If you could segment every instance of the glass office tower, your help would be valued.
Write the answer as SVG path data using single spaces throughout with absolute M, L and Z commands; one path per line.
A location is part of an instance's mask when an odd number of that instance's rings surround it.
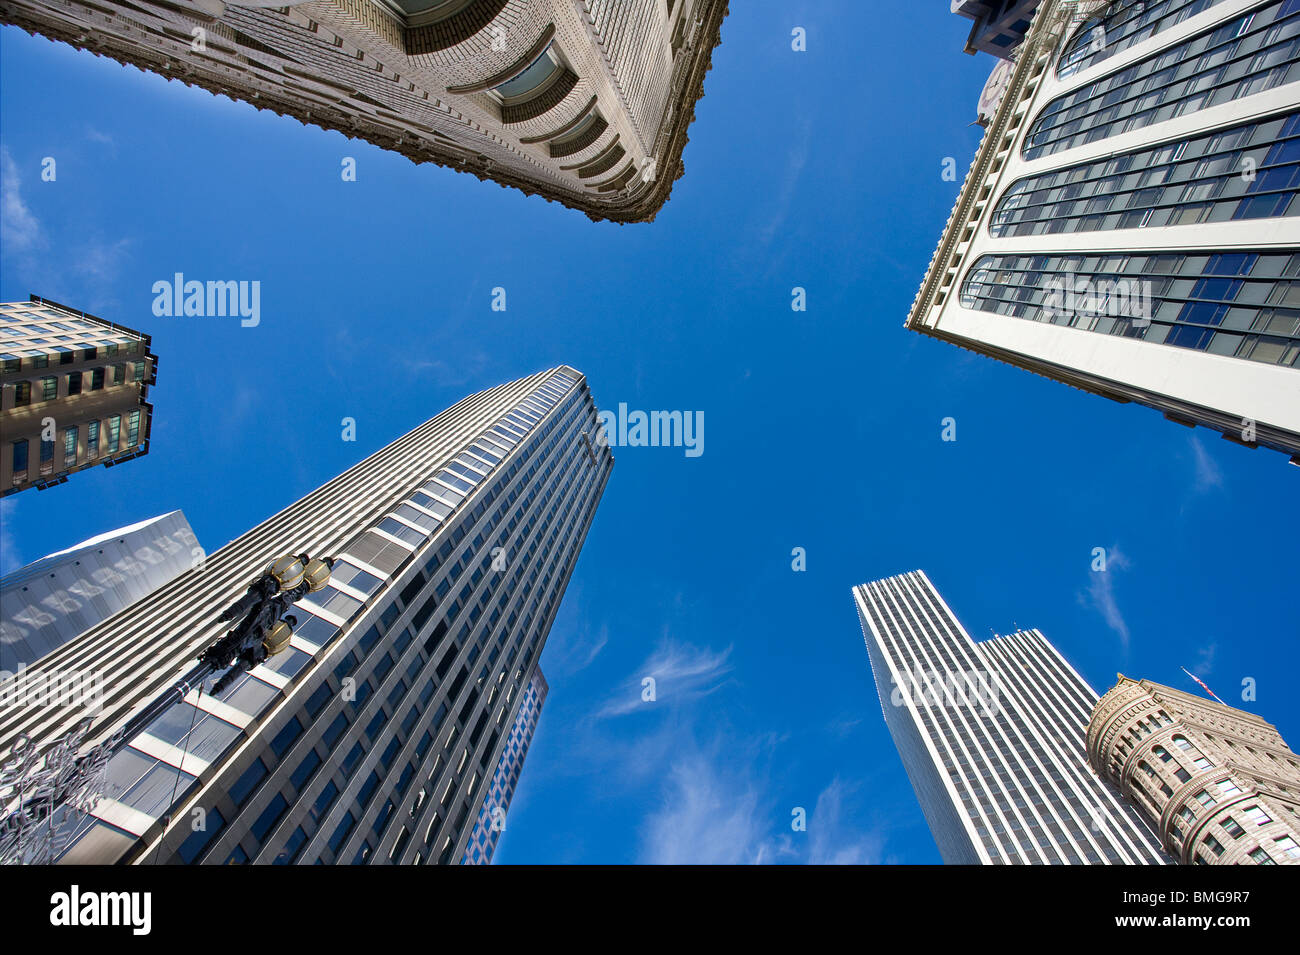
M 278 554 L 303 552 L 337 558 L 329 586 L 297 602 L 292 644 L 214 696 L 192 690 L 138 734 L 108 763 L 105 796 L 90 814 L 67 820 L 67 862 L 282 863 L 447 863 L 461 860 L 613 463 L 608 449 L 592 443 L 598 412 L 581 373 L 564 366 L 473 394 L 206 558 L 144 603 L 97 626 L 42 660 L 43 671 L 101 670 L 106 687 L 91 741 L 104 737 L 182 678 L 200 651 L 227 630 L 217 617 Z M 86 711 L 54 704 L 0 710 L 0 754 L 24 731 L 47 742 L 69 730 Z
M 1284 451 L 1300 464 L 1300 70 L 1300 2 L 1288 0 L 1115 0 L 1090 19 L 1076 19 L 1078 8 L 1059 0 L 1044 0 L 1016 57 L 1016 63 L 906 324 L 914 330 L 1110 398 L 1149 405 L 1180 424 L 1209 426 L 1235 442 Z
M 1023 631 L 975 644 L 922 570 L 857 586 L 854 595 L 884 717 L 944 861 L 949 864 L 1165 864 L 1170 861 L 1141 817 L 1095 775 L 1086 762 L 1085 732 L 1098 696 L 1038 630 Z
M 549 688 L 540 668 L 536 667 L 496 769 L 462 864 L 490 864 L 501 835 L 505 828 L 506 818 Z

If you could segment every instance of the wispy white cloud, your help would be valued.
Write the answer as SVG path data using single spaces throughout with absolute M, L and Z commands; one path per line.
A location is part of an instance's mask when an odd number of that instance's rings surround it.
M 822 865 L 854 865 L 879 864 L 883 857 L 883 837 L 874 832 L 858 833 L 847 817 L 846 801 L 856 793 L 857 787 L 843 782 L 837 777 L 820 794 L 808 823 L 808 849 L 805 861 L 809 864 Z
M 661 805 L 645 821 L 640 862 L 651 864 L 741 864 L 762 862 L 774 852 L 767 826 L 771 823 L 760 813 L 758 792 L 752 780 L 729 775 L 715 760 L 698 753 L 693 753 L 674 762 L 667 775 Z
M 803 830 L 795 831 L 791 825 L 796 807 L 780 805 L 775 793 L 779 790 L 770 776 L 771 754 L 780 741 L 771 736 L 739 741 L 720 734 L 706 750 L 695 749 L 693 737 L 683 732 L 676 743 L 676 756 L 665 774 L 659 804 L 643 823 L 639 862 L 653 864 L 768 864 L 782 862 L 816 864 L 872 864 L 882 862 L 884 835 L 861 827 L 848 806 L 858 787 L 835 778 L 818 796 Z
M 1193 490 L 1194 494 L 1202 494 L 1223 486 L 1223 479 L 1222 472 L 1201 441 L 1198 435 L 1193 434 L 1189 436 L 1195 464 L 1195 472 Z
M 769 219 L 757 232 L 758 243 L 763 248 L 769 246 L 783 226 L 793 204 L 795 194 L 804 169 L 809 159 L 813 126 L 811 119 L 807 119 L 804 123 L 798 138 L 791 147 L 788 156 L 787 167 L 779 195 L 771 206 L 772 212 Z
M 0 574 L 6 574 L 22 566 L 22 562 L 15 538 L 12 533 L 12 523 L 16 508 L 16 499 L 12 497 L 0 498 Z
M 571 676 L 585 669 L 594 662 L 609 641 L 609 630 L 607 625 L 602 625 L 594 635 L 585 626 L 580 633 L 567 630 L 556 632 L 554 628 L 547 644 L 546 671 Z
M 78 257 L 78 269 L 89 278 L 102 283 L 114 279 L 122 272 L 122 262 L 130 247 L 132 241 L 126 237 L 113 241 L 96 241 L 84 247 Z
M 1194 674 L 1201 677 L 1207 676 L 1212 672 L 1217 650 L 1217 642 L 1212 642 L 1208 646 L 1200 648 L 1197 652 L 1197 660 L 1191 669 Z
M 861 717 L 849 715 L 843 715 L 830 722 L 826 728 L 828 732 L 838 737 L 842 738 L 853 732 L 864 721 Z
M 708 648 L 702 649 L 665 639 L 656 650 L 625 683 L 622 689 L 609 699 L 596 715 L 603 717 L 622 716 L 653 705 L 677 706 L 718 690 L 732 669 L 729 659 L 732 647 L 716 652 Z M 648 677 L 654 680 L 655 699 L 651 703 L 643 699 L 644 680 Z
M 44 244 L 44 235 L 40 223 L 27 205 L 21 193 L 22 178 L 18 168 L 7 148 L 0 146 L 0 242 L 9 254 L 35 251 Z
M 1111 629 L 1119 636 L 1126 650 L 1130 640 L 1130 631 L 1118 604 L 1114 584 L 1116 571 L 1127 569 L 1130 565 L 1128 560 L 1117 545 L 1106 549 L 1106 562 L 1104 570 L 1090 570 L 1087 593 L 1079 595 L 1080 602 L 1098 611 Z

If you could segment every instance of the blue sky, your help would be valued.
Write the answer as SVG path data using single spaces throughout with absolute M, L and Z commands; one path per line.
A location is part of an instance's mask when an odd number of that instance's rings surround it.
M 849 588 L 857 582 L 923 567 L 974 637 L 1038 626 L 1100 691 L 1120 672 L 1196 690 L 1177 667 L 1196 668 L 1223 699 L 1262 714 L 1294 742 L 1300 737 L 1300 699 L 1287 685 L 1297 665 L 1295 471 L 1275 452 L 1249 450 L 903 330 L 903 322 L 958 190 L 940 177 L 945 156 L 965 172 L 981 133 L 969 124 L 992 59 L 961 54 L 968 25 L 942 5 L 840 2 L 733 4 L 685 153 L 686 174 L 654 224 L 620 227 L 283 118 L 7 28 L 0 29 L 3 301 L 39 294 L 151 333 L 160 359 L 151 454 L 117 469 L 84 472 L 49 492 L 24 492 L 0 504 L 3 571 L 119 525 L 181 507 L 209 552 L 467 394 L 563 362 L 584 370 L 601 407 L 704 411 L 705 453 L 690 459 L 678 448 L 623 448 L 541 663 L 552 688 L 497 855 L 497 862 L 939 862 L 880 713 Z M 151 286 L 173 276 L 261 281 L 261 325 L 243 329 L 237 319 L 153 317 Z M 1090 572 L 1093 547 L 1111 552 L 1108 575 Z M 790 51 L 792 27 L 808 29 L 808 52 Z M 657 677 L 657 701 L 640 702 L 642 677 Z M 1258 680 L 1257 702 L 1238 701 L 1244 677 Z M 807 289 L 808 311 L 791 311 L 792 287 Z M 357 419 L 357 442 L 341 441 L 341 418 Z M 941 420 L 957 419 L 957 442 L 940 441 Z M 342 158 L 357 159 L 357 182 L 340 180 Z M 42 158 L 56 158 L 57 181 L 41 182 Z M 495 286 L 507 289 L 507 312 L 490 310 Z M 806 548 L 807 572 L 792 571 L 792 548 Z M 807 832 L 791 831 L 794 808 L 807 810 Z

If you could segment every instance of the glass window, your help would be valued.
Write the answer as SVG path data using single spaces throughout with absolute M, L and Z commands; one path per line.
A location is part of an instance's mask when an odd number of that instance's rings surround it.
M 302 726 L 297 717 L 292 717 L 271 741 L 270 748 L 278 758 L 282 758 L 302 733 Z
M 339 789 L 334 782 L 330 781 L 322 790 L 314 802 L 309 814 L 313 822 L 319 823 L 324 817 L 336 799 L 339 794 Z
M 551 45 L 531 64 L 519 75 L 495 88 L 495 93 L 505 100 L 515 99 L 533 95 L 560 71 L 560 65 Z
M 313 748 L 300 763 L 291 776 L 290 781 L 297 790 L 301 791 L 305 785 L 322 763 L 321 758 Z
M 1240 265 L 1228 262 L 1226 256 L 1176 255 L 1142 252 L 1110 257 L 1067 255 L 985 255 L 972 264 L 960 289 L 964 308 L 1173 346 L 1210 351 L 1252 361 L 1300 366 L 1300 309 L 1276 308 L 1273 298 L 1289 294 L 1288 263 L 1298 250 L 1244 253 Z M 1208 278 L 1232 268 L 1240 278 Z M 1231 334 L 1214 332 L 1219 327 L 1234 329 Z M 1220 301 L 1207 301 L 1197 296 L 1218 296 Z
M 189 864 L 194 863 L 208 847 L 215 838 L 225 828 L 226 820 L 216 807 L 206 809 L 203 819 L 203 828 L 194 830 L 178 847 L 178 856 L 184 863 Z
M 1276 87 L 1287 81 L 1294 64 L 1300 61 L 1300 46 L 1295 41 L 1293 18 L 1300 17 L 1300 9 L 1290 0 L 1277 1 L 1206 31 L 1054 99 L 1039 112 L 1026 137 L 1022 154 L 1029 160 L 1107 138 Z
M 271 801 L 250 827 L 250 833 L 259 843 L 263 843 L 270 832 L 287 811 L 288 807 L 287 801 L 283 794 L 277 793 Z
M 283 847 L 277 854 L 273 861 L 274 865 L 284 865 L 291 864 L 296 861 L 307 841 L 307 835 L 300 825 L 294 831 Z
M 329 841 L 330 850 L 337 853 L 355 826 L 355 818 L 351 812 L 347 812 L 335 830 Z
M 237 806 L 242 806 L 268 773 L 267 767 L 260 758 L 254 760 L 250 766 L 229 789 L 229 796 Z

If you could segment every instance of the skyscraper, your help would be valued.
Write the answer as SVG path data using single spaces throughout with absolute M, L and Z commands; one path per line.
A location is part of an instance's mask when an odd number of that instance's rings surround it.
M 1184 864 L 1244 865 L 1300 864 L 1300 761 L 1272 725 L 1251 713 L 1145 680 L 1134 680 L 1119 674 L 1117 684 L 1097 703 L 1087 729 L 1088 762 L 1123 793 L 1157 829 L 1168 852 Z
M 132 65 L 402 153 L 416 162 L 436 163 L 563 203 L 596 219 L 639 222 L 653 218 L 683 170 L 681 155 L 727 9 L 727 0 L 249 0 L 135 0 L 131 2 L 0 0 L 0 20 Z
M 1180 424 L 1209 426 L 1235 442 L 1281 450 L 1300 463 L 1300 180 L 1300 7 L 1289 0 L 1115 0 L 1102 15 L 1077 23 L 1078 7 L 1060 0 L 1043 0 L 1025 41 L 1014 52 L 1016 62 L 907 320 L 908 328 L 1106 397 L 1152 406 Z
M 156 381 L 157 357 L 150 352 L 151 336 L 32 295 L 30 302 L 0 303 L 0 497 L 35 486 L 40 490 L 65 481 L 70 473 L 101 464 L 111 466 L 148 453 L 153 409 L 147 399 L 148 387 Z
M 1098 696 L 1038 630 L 1028 630 L 975 644 L 922 570 L 854 587 L 855 600 L 885 719 L 944 861 L 949 864 L 1163 864 L 1169 861 L 1143 820 L 1088 768 L 1083 735 Z
M 536 667 L 534 671 L 488 789 L 487 795 L 462 860 L 462 864 L 490 864 L 501 834 L 505 829 L 507 815 L 549 688 L 540 668 Z
M 108 764 L 105 796 L 91 814 L 68 819 L 66 862 L 447 863 L 461 859 L 611 469 L 611 454 L 589 440 L 599 419 L 582 374 L 562 366 L 469 396 L 225 546 L 142 603 L 93 628 L 8 684 L 10 700 L 48 675 L 95 669 L 105 686 L 89 743 L 103 739 L 182 679 L 202 650 L 229 629 L 218 616 L 280 554 L 302 552 L 335 558 L 330 584 L 292 607 L 297 620 L 290 646 L 213 695 L 192 690 L 132 737 Z M 64 736 L 87 711 L 43 702 L 0 708 L 0 754 L 24 731 L 42 745 Z
M 46 654 L 151 593 L 204 559 L 204 554 L 184 514 L 179 510 L 96 536 L 74 546 L 39 559 L 0 579 L 0 672 L 15 672 L 20 665 L 32 666 Z

